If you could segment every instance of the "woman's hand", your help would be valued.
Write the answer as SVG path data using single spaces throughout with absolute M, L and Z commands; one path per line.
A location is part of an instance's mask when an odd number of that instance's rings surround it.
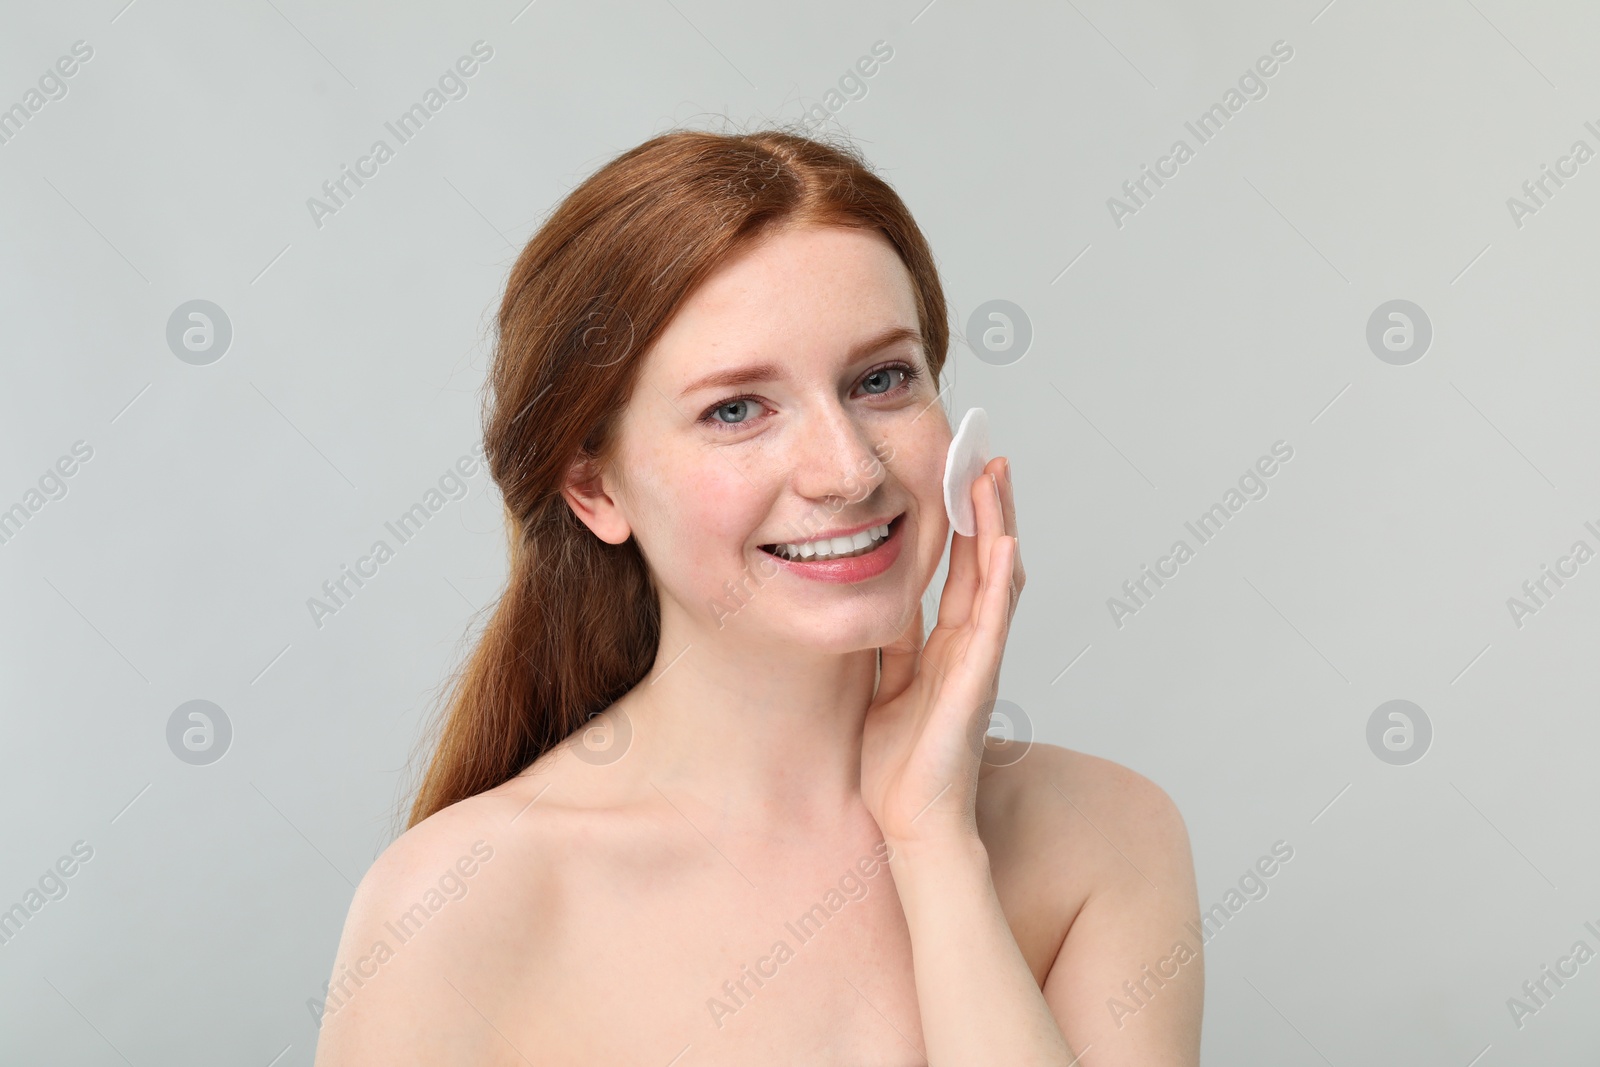
M 975 538 L 952 533 L 951 559 L 935 625 L 923 644 L 920 600 L 912 624 L 898 640 L 882 648 L 881 682 L 865 718 L 862 754 L 862 791 L 865 803 L 890 845 L 965 843 L 977 841 L 975 805 L 984 742 L 997 689 L 999 670 L 1012 616 L 1025 579 L 1020 559 L 1009 466 L 1003 457 L 995 457 L 971 486 L 978 527 Z

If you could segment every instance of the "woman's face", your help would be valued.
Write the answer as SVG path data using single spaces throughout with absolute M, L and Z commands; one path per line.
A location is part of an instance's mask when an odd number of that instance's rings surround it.
M 584 520 L 610 543 L 635 536 L 661 593 L 663 614 L 678 610 L 691 627 L 838 653 L 887 644 L 905 627 L 939 563 L 949 529 L 941 489 L 951 432 L 923 351 L 909 272 L 881 233 L 838 227 L 807 227 L 776 234 L 719 270 L 692 295 L 646 356 L 641 379 L 621 420 L 617 459 L 600 481 L 605 492 L 587 498 L 595 512 Z M 819 560 L 819 538 L 891 523 L 889 538 L 855 559 Z M 770 550 L 784 544 L 810 544 L 812 554 L 787 563 Z

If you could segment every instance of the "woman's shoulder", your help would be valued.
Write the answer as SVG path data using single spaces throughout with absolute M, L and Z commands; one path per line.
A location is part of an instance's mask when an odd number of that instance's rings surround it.
M 473 853 L 488 854 L 485 865 L 492 865 L 496 856 L 503 859 L 515 836 L 524 838 L 536 820 L 519 821 L 514 804 L 515 793 L 502 785 L 453 803 L 405 830 L 378 855 L 359 883 L 351 908 L 370 904 L 399 894 L 403 896 L 438 878 L 441 869 L 454 867 L 458 860 Z
M 509 850 L 520 860 L 534 862 L 546 858 L 570 836 L 572 821 L 597 814 L 616 799 L 595 788 L 591 779 L 604 781 L 606 777 L 572 758 L 565 743 L 545 751 L 537 760 L 501 783 L 446 806 L 405 831 L 377 858 L 362 882 L 377 891 L 402 887 L 458 854 L 463 846 L 483 837 L 489 846 Z
M 515 792 L 502 785 L 451 804 L 404 831 L 379 854 L 362 878 L 352 901 L 353 913 L 396 899 L 408 899 L 437 881 L 445 870 L 455 870 L 465 877 L 468 857 L 481 857 L 476 865 L 488 868 L 507 859 L 510 853 L 536 854 L 532 840 L 539 820 L 518 818 Z
M 405 831 L 379 855 L 360 882 L 351 906 L 352 919 L 385 914 L 397 906 L 406 906 L 451 870 L 474 880 L 468 891 L 488 897 L 503 893 L 513 895 L 524 904 L 536 898 L 545 914 L 554 914 L 562 895 L 557 881 L 567 870 L 605 864 L 612 857 L 637 852 L 641 838 L 649 839 L 649 819 L 615 775 L 577 759 L 563 746 L 556 746 L 507 781 L 445 807 Z M 464 873 L 473 866 L 489 873 L 488 878 Z
M 980 775 L 982 786 L 996 795 L 1013 801 L 1038 794 L 1041 790 L 1053 793 L 1059 803 L 1085 803 L 1122 811 L 1126 805 L 1166 808 L 1173 803 L 1164 790 L 1147 776 L 1110 759 L 1040 741 L 1004 741 L 989 736 Z
M 392 1063 L 434 1062 L 429 1056 L 449 1057 L 461 1051 L 452 1041 L 475 1042 L 484 1030 L 478 1005 L 496 991 L 476 989 L 484 973 L 505 973 L 525 964 L 530 950 L 547 943 L 560 922 L 560 895 L 554 882 L 563 835 L 549 832 L 550 813 L 536 810 L 540 785 L 522 777 L 454 803 L 406 830 L 377 857 L 356 887 L 344 924 L 321 1017 L 318 1062 L 339 1062 L 352 1054 Z
M 1170 860 L 1189 855 L 1187 830 L 1177 805 L 1160 785 L 1133 769 L 1109 759 L 1044 742 L 999 742 L 989 739 L 979 786 L 979 823 L 986 845 L 1037 857 L 1077 871 L 1117 878 L 1125 877 L 1136 854 Z
M 1072 931 L 1101 929 L 1114 939 L 1164 913 L 1151 903 L 1161 885 L 1177 891 L 1178 910 L 1186 909 L 1193 876 L 1189 840 L 1181 814 L 1168 794 L 1150 778 L 1114 761 L 1049 743 L 990 743 L 980 777 L 977 812 L 980 835 L 986 847 L 997 893 L 1026 959 L 1042 989 L 1062 957 Z M 1136 910 L 1110 918 L 1107 902 L 1136 902 Z M 1092 911 L 1098 920 L 1085 926 L 1078 918 Z M 1078 945 L 1096 935 L 1080 933 Z

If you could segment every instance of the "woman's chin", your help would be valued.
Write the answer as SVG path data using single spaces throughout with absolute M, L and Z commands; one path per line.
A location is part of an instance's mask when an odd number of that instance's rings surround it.
M 912 625 L 916 603 L 877 603 L 865 596 L 849 606 L 849 612 L 837 612 L 830 620 L 821 613 L 804 615 L 798 612 L 774 618 L 766 628 L 774 643 L 787 648 L 802 649 L 819 654 L 843 654 L 886 646 L 899 639 L 905 628 Z

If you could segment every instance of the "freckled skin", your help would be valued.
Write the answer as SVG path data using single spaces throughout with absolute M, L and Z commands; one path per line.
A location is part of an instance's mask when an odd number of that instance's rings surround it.
M 736 616 L 737 633 L 750 643 L 793 642 L 839 652 L 881 645 L 893 639 L 937 568 L 949 533 L 940 482 L 951 432 L 919 346 L 904 342 L 845 367 L 843 352 L 884 326 L 918 326 L 910 276 L 887 239 L 829 226 L 794 232 L 773 239 L 710 278 L 678 314 L 649 354 L 643 381 L 621 424 L 622 453 L 604 483 L 617 492 L 619 509 L 597 533 L 611 541 L 626 522 L 651 565 L 668 612 L 680 611 L 688 631 L 716 625 L 709 602 L 739 607 L 724 583 L 762 588 Z M 767 583 L 761 576 L 773 569 L 757 545 L 798 538 L 794 530 L 824 530 L 903 512 L 908 550 L 890 573 L 854 592 L 810 582 Z M 678 394 L 687 383 L 709 371 L 761 358 L 781 363 L 790 380 Z M 888 372 L 862 387 L 859 374 L 894 360 L 914 362 L 923 372 L 905 391 L 900 372 Z M 707 407 L 743 393 L 763 398 L 719 417 L 722 428 L 696 424 Z

